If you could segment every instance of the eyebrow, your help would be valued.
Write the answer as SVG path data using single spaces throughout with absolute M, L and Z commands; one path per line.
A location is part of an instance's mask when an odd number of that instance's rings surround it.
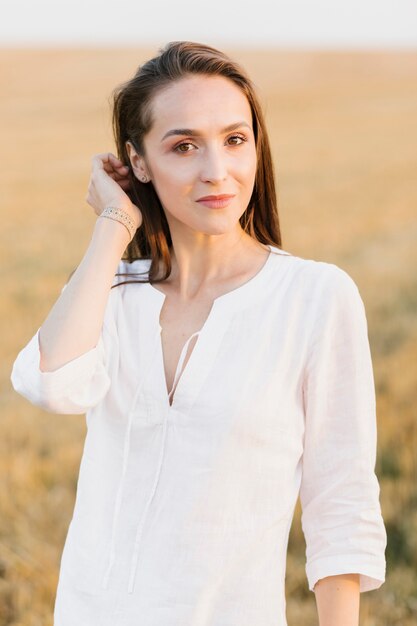
M 179 129 L 173 129 L 169 131 L 165 134 L 161 140 L 162 143 L 167 137 L 175 135 L 201 136 L 201 132 L 197 130 L 186 128 L 181 128 Z M 245 121 L 239 121 L 228 126 L 222 129 L 221 133 L 229 132 L 238 128 L 244 126 L 251 128 L 249 124 Z

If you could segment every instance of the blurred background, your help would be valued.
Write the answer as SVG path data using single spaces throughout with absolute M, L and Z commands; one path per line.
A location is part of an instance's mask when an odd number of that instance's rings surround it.
M 275 165 L 283 248 L 296 255 L 337 264 L 355 279 L 366 308 L 377 395 L 378 446 L 376 470 L 381 486 L 381 506 L 388 534 L 386 582 L 378 590 L 361 594 L 361 626 L 409 626 L 417 624 L 417 423 L 416 419 L 417 351 L 417 7 L 415 0 L 316 0 L 257 0 L 256 5 L 217 0 L 202 4 L 189 1 L 140 3 L 127 0 L 111 3 L 105 0 L 42 1 L 17 0 L 3 3 L 0 27 L 1 245 L 2 274 L 0 389 L 0 626 L 51 626 L 61 552 L 73 508 L 79 466 L 86 429 L 84 416 L 57 416 L 35 408 L 13 391 L 9 378 L 14 358 L 42 323 L 70 273 L 80 261 L 88 245 L 96 215 L 85 201 L 92 154 L 115 150 L 111 132 L 109 98 L 112 88 L 132 76 L 138 65 L 154 55 L 167 41 L 186 39 L 219 47 L 240 62 L 253 78 L 266 114 Z M 314 593 L 309 591 L 305 574 L 305 546 L 298 502 L 289 540 L 286 586 L 288 626 L 312 626 L 318 623 Z

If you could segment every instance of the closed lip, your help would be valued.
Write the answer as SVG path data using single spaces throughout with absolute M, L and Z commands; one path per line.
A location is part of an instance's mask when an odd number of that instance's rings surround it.
M 197 201 L 211 201 L 222 200 L 234 197 L 235 194 L 223 194 L 219 195 L 211 195 L 199 198 Z

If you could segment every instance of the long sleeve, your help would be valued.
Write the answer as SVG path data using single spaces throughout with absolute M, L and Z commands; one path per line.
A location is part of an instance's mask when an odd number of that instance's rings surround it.
M 346 573 L 360 573 L 360 592 L 378 589 L 385 580 L 385 551 L 387 538 L 379 501 L 380 488 L 375 472 L 377 430 L 374 380 L 365 309 L 357 286 L 348 274 L 333 264 L 328 279 L 324 281 L 319 299 L 320 303 L 305 373 L 304 385 L 305 428 L 302 479 L 300 493 L 302 512 L 301 523 L 306 542 L 306 572 L 310 591 L 314 591 L 314 584 L 323 577 Z
M 11 381 L 15 390 L 33 404 L 38 406 L 49 412 L 61 414 L 79 414 L 84 413 L 102 400 L 112 384 L 109 373 L 109 358 L 115 338 L 112 321 L 112 299 L 110 294 L 106 308 L 103 326 L 97 345 L 90 350 L 53 371 L 43 373 L 40 368 L 39 328 L 27 344 L 22 348 L 14 362 L 11 374 Z

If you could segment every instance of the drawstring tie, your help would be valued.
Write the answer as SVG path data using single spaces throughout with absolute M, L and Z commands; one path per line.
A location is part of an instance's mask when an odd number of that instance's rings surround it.
M 109 579 L 116 555 L 115 552 L 115 544 L 116 532 L 120 511 L 122 498 L 126 476 L 130 450 L 131 430 L 136 403 L 145 381 L 143 379 L 135 394 L 128 417 L 125 436 L 122 467 L 122 471 L 116 498 L 115 508 L 113 518 L 110 554 L 108 566 L 103 579 L 102 588 L 106 589 L 108 586 Z M 147 502 L 141 519 L 138 525 L 134 545 L 128 587 L 128 593 L 133 593 L 141 537 L 146 517 L 157 487 L 162 466 L 165 449 L 167 425 L 167 414 L 162 425 L 163 426 L 161 450 L 159 456 L 156 474 L 152 490 Z M 191 335 L 184 345 L 177 365 L 172 388 L 168 395 L 168 400 L 170 401 L 181 373 L 190 340 L 201 332 L 199 330 Z M 159 326 L 159 335 L 163 329 Z M 153 368 L 149 368 L 149 373 L 152 369 Z
M 134 546 L 131 567 L 128 589 L 128 593 L 132 593 L 134 588 L 134 582 L 136 574 L 141 537 L 147 514 L 157 488 L 161 471 L 165 449 L 167 426 L 167 414 L 163 422 L 162 443 L 158 461 L 158 465 L 152 490 L 145 507 L 141 520 L 138 525 Z M 186 353 L 190 342 L 193 337 L 199 334 L 200 330 L 191 335 L 183 347 L 177 366 L 174 378 L 174 382 L 168 397 L 169 399 L 172 394 L 181 372 Z

